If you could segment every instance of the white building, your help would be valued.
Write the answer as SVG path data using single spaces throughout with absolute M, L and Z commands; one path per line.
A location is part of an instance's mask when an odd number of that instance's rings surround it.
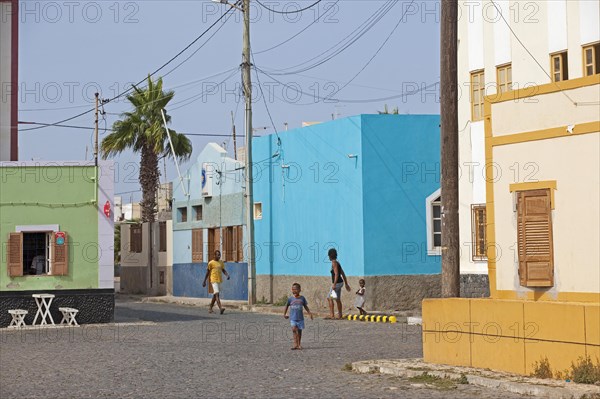
M 536 179 L 535 165 L 531 163 L 515 163 L 507 168 L 499 168 L 494 165 L 487 165 L 484 143 L 484 95 L 530 87 L 533 95 L 537 86 L 557 81 L 569 80 L 598 73 L 600 52 L 598 48 L 600 41 L 599 23 L 599 2 L 595 0 L 562 0 L 540 1 L 487 0 L 473 1 L 460 0 L 459 4 L 458 51 L 459 115 L 459 160 L 461 171 L 459 190 L 460 209 L 461 275 L 487 275 L 488 269 L 485 231 L 486 219 L 486 168 L 494 168 L 495 176 L 514 177 L 515 182 L 525 175 Z M 537 109 L 528 114 L 526 106 L 520 108 L 525 114 L 512 116 L 518 118 L 536 118 Z

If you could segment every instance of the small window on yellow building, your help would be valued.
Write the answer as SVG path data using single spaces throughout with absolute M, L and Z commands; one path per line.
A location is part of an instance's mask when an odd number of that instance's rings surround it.
M 471 205 L 472 215 L 472 260 L 475 261 L 487 260 L 486 235 L 486 204 L 475 204 Z
M 512 90 L 512 67 L 510 63 L 505 65 L 497 67 L 497 90 L 499 94 Z
M 485 84 L 484 71 L 480 70 L 471 73 L 471 101 L 472 117 L 472 121 L 478 121 L 483 119 L 484 107 Z
M 568 80 L 568 56 L 566 51 L 557 53 L 551 55 L 551 60 L 552 82 L 558 82 Z
M 584 72 L 584 76 L 590 76 L 600 73 L 600 42 L 595 44 L 586 46 L 583 49 L 583 53 L 584 61 L 583 59 Z

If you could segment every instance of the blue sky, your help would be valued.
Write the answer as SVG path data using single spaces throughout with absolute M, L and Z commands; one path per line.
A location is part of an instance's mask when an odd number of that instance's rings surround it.
M 337 2 L 324 0 L 311 9 L 297 14 L 279 14 L 268 11 L 252 2 L 251 42 L 257 68 L 272 72 L 286 68 L 295 74 L 272 76 L 286 86 L 264 75 L 258 75 L 276 128 L 283 131 L 286 121 L 290 129 L 300 126 L 303 121 L 323 121 L 363 113 L 375 113 L 387 103 L 390 108 L 397 106 L 401 113 L 440 113 L 435 89 L 408 97 L 370 102 L 324 102 L 313 96 L 325 97 L 339 90 L 363 68 L 352 82 L 333 96 L 344 101 L 385 98 L 439 81 L 439 2 L 341 0 Z M 19 120 L 52 123 L 72 116 L 93 107 L 93 93 L 99 89 L 103 98 L 113 97 L 156 69 L 180 51 L 226 11 L 228 7 L 208 1 L 114 1 L 76 2 L 20 1 Z M 163 75 L 189 56 L 219 27 L 218 32 L 192 57 L 164 78 L 165 86 L 175 90 L 175 97 L 169 109 L 174 130 L 189 133 L 231 134 L 231 111 L 234 111 L 238 135 L 243 132 L 244 103 L 239 96 L 240 72 L 227 72 L 241 63 L 242 35 L 241 14 L 236 11 L 226 23 L 219 23 L 202 39 L 158 74 Z M 92 130 L 50 127 L 19 133 L 19 156 L 21 160 L 80 160 L 92 156 Z M 372 15 L 387 6 L 391 7 L 372 28 L 342 52 L 321 65 L 303 72 L 301 66 L 310 66 L 323 58 L 320 54 L 341 41 L 341 45 L 349 43 L 350 34 Z M 116 193 L 137 190 L 137 155 L 125 153 L 114 159 L 118 164 L 115 186 Z M 263 100 L 260 96 L 253 104 L 253 123 L 260 135 L 274 133 Z M 106 117 L 99 125 L 110 127 L 120 113 L 129 108 L 126 101 L 120 100 L 105 105 Z M 234 148 L 228 137 L 195 137 L 190 137 L 194 146 L 193 161 L 208 142 L 227 143 L 229 152 Z M 294 11 L 315 1 L 267 1 L 261 2 L 276 11 Z M 73 125 L 93 127 L 93 117 L 92 113 L 68 122 Z M 167 180 L 173 180 L 176 175 L 174 164 L 167 161 Z M 306 30 L 290 41 L 269 51 L 264 51 L 295 35 L 310 24 Z M 141 192 L 123 194 L 125 201 L 139 199 Z M 397 28 L 383 47 L 379 49 L 397 24 Z M 306 93 L 299 95 L 290 86 Z M 254 96 L 261 95 L 256 85 Z M 253 84 L 259 84 L 253 72 Z

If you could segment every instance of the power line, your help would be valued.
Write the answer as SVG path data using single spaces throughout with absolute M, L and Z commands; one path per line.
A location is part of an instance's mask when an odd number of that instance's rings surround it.
M 307 93 L 294 87 L 284 83 L 277 79 L 272 76 L 261 69 L 254 65 L 254 68 L 266 76 L 272 79 L 276 82 L 288 88 L 293 90 L 298 93 L 316 98 L 323 101 L 333 102 L 354 103 L 364 103 L 386 101 L 390 100 L 404 97 L 416 94 L 420 92 L 428 89 L 434 87 L 440 83 L 439 81 L 409 92 L 403 92 L 397 95 L 385 97 L 368 99 L 343 99 L 328 97 L 323 97 L 316 95 L 313 93 Z M 295 104 L 298 105 L 303 105 L 301 104 Z
M 305 31 L 318 21 L 322 17 L 327 14 L 327 12 L 339 2 L 339 0 L 335 0 L 335 1 L 331 6 L 326 9 L 324 13 L 321 14 L 309 24 L 304 28 L 292 36 L 280 43 L 267 49 L 256 52 L 255 53 L 255 54 L 259 54 L 267 52 L 281 46 L 282 45 L 290 41 Z
M 371 29 L 398 3 L 398 0 L 390 0 L 385 3 L 353 31 L 343 39 L 326 50 L 315 56 L 297 65 L 277 70 L 270 71 L 276 75 L 288 75 L 306 71 L 317 67 L 327 62 L 343 52 L 357 41 Z M 301 67 L 317 59 L 323 55 L 327 56 L 324 58 L 310 65 L 303 67 Z M 301 68 L 294 71 L 289 71 L 296 68 Z M 331 54 L 327 55 L 330 51 L 334 51 Z M 339 46 L 342 48 L 335 48 Z
M 275 125 L 267 103 L 266 98 L 263 91 L 258 72 L 255 67 L 254 71 L 258 82 L 258 85 L 263 99 L 266 110 L 272 125 L 278 140 L 278 144 L 280 145 L 281 141 L 276 127 Z M 252 59 L 252 63 L 255 63 L 254 58 L 254 54 L 250 51 Z
M 139 81 L 137 84 L 133 85 L 129 88 L 112 98 L 107 100 L 106 103 L 113 101 L 118 98 L 126 94 L 132 90 L 134 86 L 138 86 L 145 82 L 147 78 L 149 78 L 153 76 L 161 70 L 168 65 L 203 37 L 203 36 L 226 16 L 231 12 L 232 8 L 228 10 L 197 37 L 190 43 L 174 56 L 145 78 Z M 82 112 L 76 115 L 51 124 L 49 125 L 51 126 L 64 123 L 82 116 L 94 111 L 96 109 L 92 108 L 92 109 Z M 32 128 L 24 129 L 21 131 L 30 130 L 34 130 L 43 128 L 49 126 L 38 126 Z
M 265 9 L 274 13 L 283 14 L 293 14 L 302 12 L 309 9 L 313 7 L 322 1 L 323 0 L 318 0 L 312 4 L 304 8 L 298 10 L 292 11 L 279 11 L 269 8 L 263 4 L 258 0 L 256 0 L 257 3 Z
M 94 127 L 81 126 L 75 125 L 55 124 L 43 123 L 41 122 L 19 121 L 18 124 L 25 124 L 38 125 L 46 127 L 59 127 L 75 129 L 86 130 L 94 130 Z M 224 134 L 202 133 L 196 133 L 176 132 L 180 134 L 187 136 L 215 137 L 230 137 L 230 134 Z M 113 132 L 111 128 L 99 128 L 99 130 L 104 131 L 109 131 Z M 241 137 L 245 137 L 242 133 Z
M 415 0 L 411 0 L 411 1 L 402 14 L 402 15 L 392 30 L 377 50 L 373 55 L 361 69 L 346 83 L 339 89 L 337 90 L 335 94 L 339 93 L 342 90 L 346 87 L 361 73 L 362 73 L 379 53 L 385 45 L 389 40 L 405 17 L 406 13 L 411 7 Z

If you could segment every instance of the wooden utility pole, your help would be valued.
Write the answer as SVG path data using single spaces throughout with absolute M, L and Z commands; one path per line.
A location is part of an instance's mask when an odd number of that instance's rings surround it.
M 94 138 L 95 136 L 94 143 L 94 155 L 95 165 L 97 168 L 98 164 L 98 134 L 99 112 L 99 93 L 95 93 L 95 119 Z
M 458 199 L 458 111 L 457 72 L 457 48 L 458 0 L 441 0 L 441 9 L 441 102 L 441 186 L 442 224 L 441 228 L 442 242 L 442 297 L 460 297 L 460 253 Z
M 246 206 L 247 210 L 246 215 L 247 226 L 248 260 L 248 304 L 253 306 L 256 302 L 256 273 L 254 239 L 253 187 L 252 174 L 252 136 L 253 132 L 252 125 L 251 57 L 250 46 L 250 0 L 243 0 L 243 42 L 242 65 L 243 89 L 245 97 L 245 126 L 246 148 L 245 168 L 246 182 Z
M 231 111 L 232 125 L 232 133 L 234 152 L 234 159 L 237 160 L 237 152 L 236 135 L 236 131 L 235 124 L 234 115 L 233 111 Z

